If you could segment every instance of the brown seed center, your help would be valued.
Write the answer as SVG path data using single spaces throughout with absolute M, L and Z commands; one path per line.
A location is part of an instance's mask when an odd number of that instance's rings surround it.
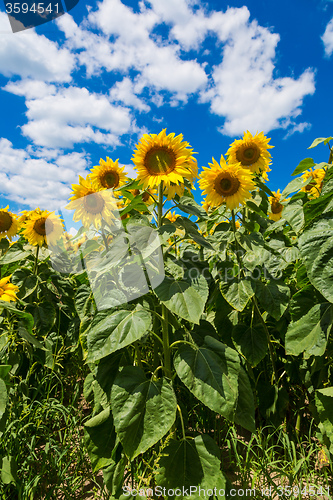
M 154 147 L 149 150 L 146 154 L 144 161 L 145 168 L 146 168 L 150 175 L 163 175 L 167 174 L 171 172 L 175 169 L 176 163 L 176 157 L 174 152 L 170 149 L 166 147 L 160 146 L 162 147 Z
M 12 225 L 13 219 L 12 217 L 8 212 L 0 211 L 0 233 L 3 232 L 8 231 Z
M 85 196 L 83 202 L 84 200 L 84 205 L 85 209 L 88 213 L 95 214 L 100 214 L 103 210 L 105 203 L 101 195 L 97 193 L 92 193 L 92 194 Z
M 54 225 L 52 221 L 47 218 L 43 217 L 35 221 L 34 226 L 34 231 L 38 234 L 42 236 L 44 236 L 48 233 L 49 234 L 51 233 L 54 227 Z
M 232 176 L 228 173 L 222 173 L 217 176 L 217 177 L 214 184 L 215 189 L 219 195 L 227 197 L 227 196 L 231 196 L 234 194 L 238 191 L 240 185 L 240 181 L 236 178 Z
M 272 202 L 271 203 L 271 212 L 274 214 L 279 214 L 283 209 L 283 205 L 280 203 L 279 202 L 277 198 L 273 198 Z
M 237 160 L 243 165 L 247 166 L 251 165 L 256 162 L 259 158 L 260 156 L 260 150 L 258 146 L 254 143 L 249 143 L 244 146 L 240 147 L 237 151 L 236 156 Z
M 119 176 L 117 172 L 112 171 L 108 171 L 102 175 L 101 180 L 101 184 L 106 188 L 117 188 L 119 184 Z

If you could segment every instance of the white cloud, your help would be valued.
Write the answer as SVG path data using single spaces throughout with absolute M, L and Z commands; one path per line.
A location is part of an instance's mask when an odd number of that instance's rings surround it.
M 43 97 L 25 101 L 28 109 L 26 114 L 29 120 L 22 128 L 23 133 L 37 145 L 49 148 L 71 148 L 75 143 L 94 142 L 98 144 L 115 145 L 120 143 L 118 137 L 130 131 L 132 127 L 130 109 L 119 106 L 115 106 L 110 103 L 106 96 L 90 92 L 85 88 L 69 87 L 59 89 L 55 95 L 47 95 Z
M 27 206 L 31 208 L 38 206 L 45 209 L 52 210 L 56 209 L 64 205 L 67 201 L 71 190 L 70 185 L 78 182 L 78 175 L 86 175 L 85 170 L 87 166 L 87 162 L 84 153 L 79 153 L 75 152 L 65 155 L 60 151 L 56 152 L 52 162 L 40 157 L 33 156 L 41 156 L 42 150 L 38 151 L 39 155 L 35 155 L 21 149 L 15 149 L 9 140 L 2 138 L 0 140 L 0 178 L 1 194 L 22 206 Z M 50 151 L 45 151 L 45 157 L 50 156 Z
M 8 15 L 0 11 L 0 30 L 1 34 L 0 55 L 0 73 L 7 77 L 18 76 L 22 78 L 31 78 L 44 81 L 69 82 L 75 65 L 75 57 L 67 48 L 59 48 L 58 44 L 50 40 L 43 35 L 38 35 L 33 28 L 24 32 L 16 33 L 6 33 L 9 27 Z
M 139 99 L 135 92 L 135 83 L 131 81 L 127 76 L 121 81 L 116 83 L 111 89 L 109 94 L 111 102 L 121 102 L 127 106 L 129 106 L 139 110 L 147 112 L 150 111 L 150 107 L 146 104 L 145 104 L 143 100 Z
M 332 18 L 327 25 L 324 33 L 322 37 L 322 38 L 323 44 L 324 42 L 325 53 L 328 57 L 332 55 L 333 51 L 333 18 Z
M 297 79 L 289 77 L 277 78 L 273 77 L 275 50 L 280 36 L 262 27 L 255 21 L 248 23 L 243 12 L 240 12 L 239 24 L 228 36 L 223 48 L 221 63 L 212 68 L 212 81 L 211 88 L 201 93 L 202 102 L 210 102 L 212 112 L 226 119 L 220 131 L 228 136 L 237 136 L 247 129 L 253 132 L 260 130 L 267 132 L 277 128 L 285 128 L 295 122 L 291 119 L 300 115 L 303 98 L 315 90 L 313 70 L 308 69 Z
M 19 80 L 15 82 L 8 82 L 6 86 L 2 89 L 14 94 L 25 97 L 29 100 L 31 99 L 42 98 L 48 95 L 56 94 L 56 86 L 48 84 L 42 81 L 27 79 Z
M 88 21 L 91 26 L 102 30 L 103 34 L 97 35 L 76 25 L 72 18 L 68 15 L 60 17 L 57 22 L 59 28 L 63 30 L 68 40 L 68 46 L 74 50 L 84 49 L 78 55 L 80 63 L 86 66 L 88 74 L 99 74 L 102 68 L 109 72 L 116 71 L 124 73 L 134 70 L 138 72 L 136 82 L 137 92 L 145 88 L 168 91 L 175 94 L 178 99 L 186 101 L 188 95 L 196 92 L 207 83 L 207 76 L 202 66 L 195 60 L 183 60 L 180 56 L 180 45 L 171 41 L 166 43 L 158 39 L 154 40 L 152 36 L 153 29 L 163 21 L 160 15 L 151 9 L 144 9 L 139 13 L 135 13 L 119 0 L 105 0 L 100 3 L 97 11 L 89 12 Z

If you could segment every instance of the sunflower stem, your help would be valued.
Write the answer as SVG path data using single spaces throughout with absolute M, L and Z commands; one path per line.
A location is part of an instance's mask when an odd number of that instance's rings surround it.
M 39 249 L 39 245 L 37 245 L 36 248 L 35 260 L 33 274 L 36 275 L 37 275 L 38 267 L 38 261 Z
M 163 350 L 164 364 L 165 374 L 168 378 L 172 379 L 171 366 L 171 362 L 169 340 L 168 317 L 168 311 L 164 304 L 162 304 L 162 328 Z M 160 227 L 162 223 L 163 198 L 163 181 L 160 182 L 158 189 L 158 227 Z
M 103 224 L 103 220 L 101 226 L 101 231 L 103 239 L 106 249 L 107 252 L 109 250 L 107 238 L 105 234 Z
M 274 352 L 270 335 L 266 324 L 263 318 L 258 305 L 255 295 L 252 299 L 255 309 L 266 334 L 267 339 L 269 348 L 270 356 L 272 364 L 273 369 L 274 379 L 276 386 L 278 383 L 278 375 L 276 365 L 275 363 Z

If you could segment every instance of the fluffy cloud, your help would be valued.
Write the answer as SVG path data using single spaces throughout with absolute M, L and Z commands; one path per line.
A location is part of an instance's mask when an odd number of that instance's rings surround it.
M 43 81 L 70 82 L 71 78 L 71 73 L 75 66 L 75 56 L 66 48 L 59 48 L 58 44 L 50 40 L 43 35 L 38 35 L 33 28 L 26 31 L 14 34 L 9 31 L 10 27 L 8 17 L 5 13 L 0 12 L 0 30 L 1 34 L 0 55 L 0 73 L 7 77 L 18 76 L 22 78 L 31 78 Z
M 91 142 L 113 146 L 119 144 L 119 136 L 129 132 L 132 126 L 130 110 L 124 107 L 112 105 L 106 96 L 88 92 L 87 88 L 71 87 L 59 88 L 55 94 L 49 93 L 39 98 L 26 100 L 28 123 L 22 126 L 23 134 L 33 141 L 37 145 L 52 148 L 70 148 L 76 143 Z
M 324 44 L 325 52 L 328 57 L 332 55 L 333 51 L 333 18 L 332 18 L 327 25 L 324 33 L 322 37 L 322 40 Z
M 74 152 L 65 155 L 60 151 L 46 151 L 38 150 L 36 153 L 14 148 L 12 143 L 6 139 L 0 139 L 0 179 L 1 193 L 7 198 L 17 203 L 23 208 L 34 208 L 38 206 L 45 209 L 52 210 L 59 208 L 67 202 L 70 191 L 70 184 L 78 182 L 78 175 L 85 175 L 85 169 L 87 165 L 87 161 L 83 153 Z M 51 157 L 53 161 L 46 161 L 46 157 Z
M 266 28 L 260 27 L 256 21 L 248 22 L 249 12 L 246 17 L 244 8 L 239 11 L 240 15 L 238 25 L 234 23 L 234 29 L 227 34 L 222 32 L 216 34 L 224 41 L 221 59 L 221 63 L 212 68 L 212 86 L 201 94 L 201 101 L 210 103 L 212 113 L 225 118 L 221 132 L 229 136 L 237 136 L 247 129 L 252 131 L 263 130 L 267 132 L 273 129 L 284 128 L 295 125 L 293 119 L 301 114 L 301 107 L 304 97 L 309 94 L 313 94 L 315 90 L 313 70 L 308 69 L 297 79 L 289 77 L 273 78 L 275 51 L 279 39 L 279 35 L 272 33 Z

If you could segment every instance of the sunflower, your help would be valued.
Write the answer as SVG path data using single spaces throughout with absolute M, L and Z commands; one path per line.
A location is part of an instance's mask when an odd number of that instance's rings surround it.
M 33 214 L 37 213 L 41 213 L 41 210 L 38 206 L 36 209 L 32 210 L 24 210 L 20 212 L 20 216 L 18 217 L 18 221 L 20 228 Z
M 11 242 L 13 235 L 14 237 L 17 233 L 18 229 L 18 225 L 17 216 L 8 210 L 9 206 L 5 207 L 7 208 L 0 209 L 0 239 L 3 238 L 7 237 Z
M 269 214 L 269 218 L 272 220 L 277 221 L 281 219 L 282 213 L 282 211 L 284 207 L 280 202 L 285 200 L 281 200 L 281 194 L 279 189 L 277 192 L 272 191 L 273 195 L 273 196 L 269 197 L 269 199 L 271 211 Z
M 13 301 L 17 301 L 17 297 L 16 294 L 19 290 L 19 287 L 11 283 L 9 283 L 11 276 L 11 275 L 8 276 L 1 279 L 0 280 L 0 300 L 8 302 Z
M 109 224 L 114 218 L 114 213 L 117 209 L 116 203 L 111 194 L 107 189 L 96 193 L 89 176 L 85 179 L 79 175 L 79 185 L 72 185 L 73 195 L 70 199 L 70 203 L 65 207 L 69 210 L 75 210 L 73 217 L 74 222 L 82 221 L 84 227 L 89 228 L 92 223 L 97 230 L 102 224 L 102 218 Z
M 26 221 L 23 226 L 22 234 L 28 240 L 29 244 L 41 246 L 46 245 L 55 245 L 62 235 L 64 227 L 62 219 L 53 212 L 50 212 L 46 210 L 41 210 L 41 211 L 33 213 Z
M 250 191 L 255 188 L 252 173 L 247 169 L 242 168 L 241 163 L 227 164 L 222 154 L 219 165 L 213 157 L 213 163 L 209 163 L 210 168 L 204 166 L 204 170 L 200 175 L 199 186 L 207 196 L 205 202 L 211 206 L 218 206 L 225 202 L 228 209 L 232 210 L 245 202 L 246 199 L 251 197 Z
M 100 164 L 95 166 L 91 170 L 91 174 L 89 174 L 89 178 L 91 179 L 92 185 L 95 191 L 99 191 L 105 189 L 116 189 L 120 187 L 126 183 L 128 179 L 125 173 L 123 172 L 125 167 L 120 168 L 118 164 L 118 159 L 114 161 L 108 157 L 106 157 L 106 161 L 100 158 Z
M 172 212 L 171 211 L 167 213 L 164 217 L 170 221 L 172 223 L 174 223 L 179 216 L 179 215 L 174 212 L 176 211 Z
M 164 129 L 158 134 L 144 134 L 135 151 L 132 159 L 138 172 L 137 179 L 141 181 L 144 189 L 157 187 L 162 181 L 168 188 L 171 183 L 178 185 L 186 179 L 191 180 L 193 177 L 193 163 L 196 161 L 192 155 L 193 150 L 188 148 L 189 144 L 183 141 L 183 134 L 177 136 L 173 133 L 166 135 L 166 129 Z
M 266 137 L 263 132 L 257 133 L 254 137 L 248 130 L 241 140 L 235 140 L 230 146 L 227 153 L 229 163 L 234 163 L 239 162 L 243 168 L 247 168 L 252 171 L 250 172 L 262 174 L 264 179 L 268 180 L 267 174 L 270 170 L 269 165 L 271 162 L 271 156 L 267 149 L 274 147 L 268 144 L 271 139 Z
M 142 195 L 142 201 L 148 206 L 154 203 L 154 198 L 156 198 L 157 194 L 157 190 L 155 189 L 150 189 L 143 191 L 138 190 L 140 189 L 136 189 L 134 190 L 130 190 L 130 193 L 134 195 L 135 197 L 141 195 Z M 128 204 L 130 201 L 132 200 L 128 200 Z
M 310 198 L 318 198 L 323 185 L 323 181 L 326 174 L 326 170 L 321 168 L 314 170 L 310 169 L 303 174 L 302 177 L 305 180 L 309 179 L 311 176 L 313 180 L 309 183 L 308 183 L 304 188 L 300 189 L 308 194 Z

